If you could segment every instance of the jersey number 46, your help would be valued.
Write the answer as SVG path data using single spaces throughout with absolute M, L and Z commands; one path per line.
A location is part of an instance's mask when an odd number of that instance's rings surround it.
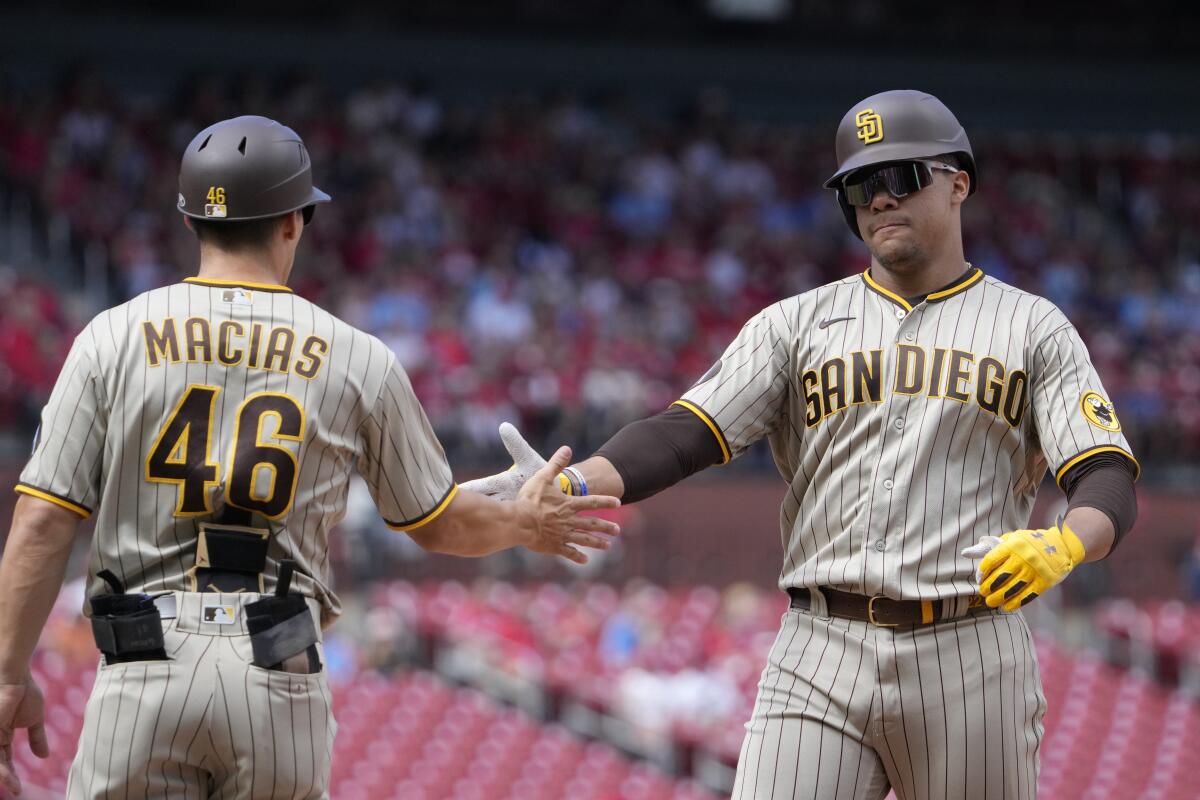
M 302 442 L 305 430 L 304 411 L 296 400 L 285 394 L 262 392 L 248 396 L 236 410 L 234 426 L 234 446 L 225 483 L 225 500 L 229 505 L 261 514 L 269 519 L 278 519 L 289 511 L 293 503 L 299 466 L 297 459 L 290 449 L 270 440 Z M 174 484 L 177 488 L 176 516 L 198 516 L 212 513 L 210 487 L 221 482 L 222 466 L 211 458 L 214 413 L 220 388 L 206 385 L 189 385 L 158 434 L 145 462 L 145 477 L 148 482 Z M 259 491 L 259 475 L 269 479 L 267 489 Z M 276 423 L 270 437 L 264 435 L 269 419 Z

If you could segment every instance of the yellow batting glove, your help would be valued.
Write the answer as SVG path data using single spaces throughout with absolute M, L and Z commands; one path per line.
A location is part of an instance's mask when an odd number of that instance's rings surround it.
M 1005 612 L 1015 611 L 1064 579 L 1069 572 L 1084 559 L 1085 549 L 1082 543 L 1060 518 L 1056 526 L 1041 530 L 1019 530 L 1003 534 L 995 545 L 985 555 L 978 568 L 980 592 L 989 608 L 1002 607 Z

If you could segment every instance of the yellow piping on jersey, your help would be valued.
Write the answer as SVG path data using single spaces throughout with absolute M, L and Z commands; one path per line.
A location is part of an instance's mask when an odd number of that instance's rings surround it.
M 979 268 L 972 266 L 968 276 L 959 283 L 946 289 L 934 292 L 925 297 L 925 302 L 937 302 L 964 291 L 983 279 L 984 273 Z M 870 288 L 902 307 L 907 311 L 912 311 L 913 307 L 903 298 L 878 284 L 871 276 L 868 270 L 863 273 L 864 280 Z
M 983 278 L 983 272 L 977 268 L 973 268 L 974 271 L 972 275 L 957 285 L 944 290 L 932 293 L 926 296 L 926 301 L 935 301 L 944 299 L 965 290 L 979 281 Z
M 1061 479 L 1073 466 L 1094 455 L 1105 452 L 1115 452 L 1128 458 L 1135 465 L 1135 481 L 1140 478 L 1141 468 L 1140 464 L 1134 456 L 1119 446 L 1111 445 L 1101 445 L 1084 451 L 1070 459 L 1059 468 L 1055 474 L 1056 483 L 1061 487 Z
M 204 286 L 231 287 L 236 287 L 293 293 L 292 289 L 284 285 L 207 278 L 189 277 L 184 279 L 185 283 Z
M 724 436 L 715 422 L 710 416 L 698 407 L 686 400 L 677 400 L 671 405 L 678 405 L 690 411 L 699 417 L 713 433 L 717 440 L 721 450 L 723 459 L 722 464 L 728 463 L 731 458 L 731 452 Z
M 83 519 L 88 519 L 92 515 L 92 511 L 81 505 L 67 499 L 24 484 L 17 484 L 13 489 L 18 493 L 38 498 L 80 515 Z
M 384 520 L 390 529 L 405 532 L 410 532 L 419 528 L 427 524 L 439 516 L 448 506 L 456 495 L 459 487 L 456 483 L 451 488 L 440 503 L 432 510 L 422 517 L 418 518 L 415 522 L 404 524 L 395 524 Z
M 913 311 L 912 306 L 903 298 L 879 285 L 871 276 L 868 270 L 863 272 L 863 277 L 868 286 L 883 296 L 904 308 L 907 311 Z

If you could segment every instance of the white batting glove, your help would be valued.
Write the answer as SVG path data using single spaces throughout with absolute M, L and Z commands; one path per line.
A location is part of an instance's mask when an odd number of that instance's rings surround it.
M 982 584 L 982 577 L 981 566 L 983 558 L 993 549 L 1001 543 L 1001 538 L 994 536 L 989 535 L 981 537 L 977 544 L 962 550 L 959 554 L 973 560 L 978 559 L 981 563 L 976 565 L 975 577 L 977 585 Z
M 516 499 L 520 490 L 525 483 L 547 464 L 547 460 L 542 457 L 526 441 L 515 426 L 508 422 L 504 422 L 499 427 L 499 432 L 502 443 L 514 462 L 513 466 L 507 471 L 459 484 L 461 489 L 483 494 L 499 501 L 512 501 Z

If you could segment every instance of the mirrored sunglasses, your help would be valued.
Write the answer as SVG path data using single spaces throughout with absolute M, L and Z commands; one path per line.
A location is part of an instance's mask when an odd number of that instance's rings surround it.
M 939 169 L 955 173 L 960 170 L 941 162 L 924 160 L 915 160 L 888 164 L 870 171 L 861 170 L 846 177 L 843 181 L 843 193 L 848 203 L 853 206 L 868 206 L 879 189 L 884 187 L 893 197 L 901 198 L 918 191 L 931 183 L 933 170 Z

